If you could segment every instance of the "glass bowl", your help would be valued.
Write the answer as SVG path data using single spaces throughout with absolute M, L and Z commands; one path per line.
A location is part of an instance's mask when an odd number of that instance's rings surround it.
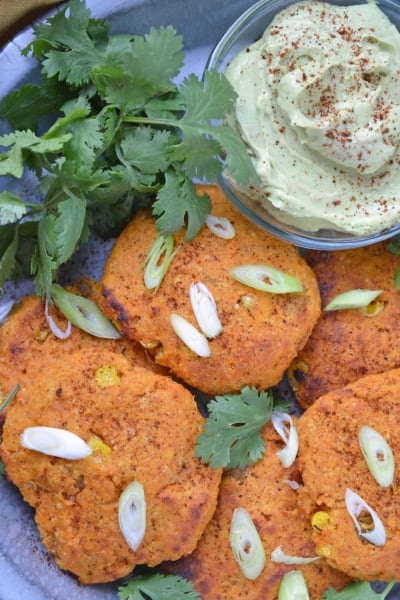
M 266 194 L 260 189 L 255 190 L 254 186 L 246 190 L 241 188 L 224 172 L 219 178 L 219 182 L 224 191 L 233 204 L 252 221 L 273 235 L 303 248 L 332 250 L 353 248 L 379 242 L 400 233 L 400 195 L 397 194 L 397 201 L 390 200 L 398 209 L 398 217 L 384 229 L 368 234 L 355 234 L 335 229 L 328 224 L 314 230 L 311 224 L 312 220 L 310 214 L 304 214 L 300 223 L 289 216 L 268 202 Z M 246 49 L 261 38 L 265 30 L 277 14 L 294 2 L 290 0 L 260 0 L 247 10 L 232 24 L 213 49 L 207 61 L 205 69 L 216 69 L 221 72 L 225 71 L 233 59 L 242 49 Z M 400 30 L 400 9 L 399 0 L 381 0 L 376 3 L 396 27 Z M 357 4 L 365 4 L 360 0 L 332 0 L 331 4 L 342 6 Z M 398 139 L 396 160 L 400 173 L 400 141 Z M 318 165 L 318 153 L 313 151 L 313 164 Z M 364 180 L 364 186 L 369 187 L 368 180 Z M 240 130 L 235 118 L 234 125 Z M 315 0 L 307 0 L 312 5 Z M 301 177 L 299 177 L 299 186 L 301 186 Z M 289 125 L 287 119 L 284 125 Z M 335 204 L 341 204 L 339 199 Z

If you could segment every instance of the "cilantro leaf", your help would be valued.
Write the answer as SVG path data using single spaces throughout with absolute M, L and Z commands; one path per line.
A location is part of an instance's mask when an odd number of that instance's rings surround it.
M 265 450 L 264 443 L 261 433 L 263 427 L 270 419 L 274 406 L 274 400 L 272 391 L 258 392 L 256 388 L 244 387 L 240 394 L 231 394 L 223 396 L 218 396 L 208 404 L 209 415 L 205 422 L 202 432 L 197 440 L 195 454 L 205 463 L 209 463 L 212 468 L 245 468 L 248 464 L 253 463 L 261 458 Z
M 26 213 L 27 207 L 24 201 L 17 195 L 7 191 L 2 191 L 4 192 L 0 192 L 0 225 L 4 225 L 8 223 L 18 222 Z
M 176 172 L 169 170 L 165 176 L 165 184 L 157 194 L 157 199 L 153 205 L 153 214 L 158 216 L 156 224 L 158 230 L 162 235 L 167 236 L 182 228 L 187 217 L 187 230 L 185 238 L 188 241 L 194 238 L 204 223 L 206 216 L 211 212 L 211 203 L 209 197 L 205 194 L 200 197 L 197 194 L 193 183 Z
M 358 582 L 349 584 L 346 588 L 339 592 L 332 588 L 326 590 L 320 600 L 384 600 L 392 588 L 395 582 L 391 581 L 381 593 L 374 591 L 369 582 Z
M 35 278 L 35 283 L 38 294 L 42 297 L 50 297 L 50 292 L 52 284 L 55 275 L 59 266 L 56 259 L 57 255 L 57 239 L 55 226 L 56 220 L 56 216 L 52 214 L 46 214 L 39 223 L 38 230 L 38 239 L 35 251 L 31 263 L 31 271 Z
M 42 117 L 46 117 L 51 114 L 56 114 L 68 95 L 68 91 L 65 87 L 52 79 L 43 78 L 39 84 L 25 84 L 10 93 L 0 101 L 0 118 L 6 119 L 14 128 L 36 130 Z
M 153 96 L 170 89 L 175 88 L 170 79 L 179 74 L 184 62 L 184 55 L 182 51 L 183 44 L 183 40 L 172 26 L 157 28 L 151 27 L 148 34 L 141 36 L 134 36 L 130 50 L 123 58 L 123 66 L 126 73 L 135 77 L 137 81 L 149 85 L 150 92 L 149 97 Z
M 4 282 L 11 278 L 14 270 L 19 240 L 19 228 L 17 225 L 14 230 L 10 224 L 0 227 L 0 249 L 1 253 L 0 258 L 0 288 L 4 283 Z
M 34 30 L 36 38 L 25 51 L 31 49 L 34 56 L 42 58 L 42 70 L 48 78 L 56 77 L 60 80 L 65 81 L 70 85 L 79 86 L 89 82 L 91 69 L 96 65 L 102 63 L 103 57 L 103 51 L 99 42 L 104 36 L 108 28 L 93 27 L 95 21 L 90 18 L 90 10 L 85 7 L 85 2 L 78 0 L 71 0 L 68 6 L 60 10 L 46 22 L 35 25 Z M 91 35 L 94 30 L 96 33 L 97 39 Z
M 57 265 L 64 263 L 72 256 L 77 247 L 85 224 L 86 208 L 86 201 L 69 192 L 69 197 L 59 203 L 57 207 L 57 213 L 53 224 L 54 232 L 56 236 L 56 241 L 57 251 L 56 257 Z
M 125 160 L 137 168 L 144 173 L 154 173 L 163 172 L 168 169 L 170 162 L 167 151 L 170 145 L 176 141 L 176 136 L 167 130 L 156 130 L 150 127 L 139 127 L 132 131 L 129 131 L 121 141 L 121 147 Z M 140 154 L 136 151 L 140 146 Z
M 53 153 L 61 150 L 66 142 L 71 138 L 71 134 L 65 134 L 47 139 L 44 137 L 39 137 L 33 132 L 29 130 L 22 130 L 0 136 L 0 145 L 11 147 L 8 151 L 0 155 L 0 175 L 12 175 L 17 178 L 21 178 L 23 173 L 26 159 L 25 153 L 30 152 L 34 154 L 40 154 Z
M 120 600 L 175 600 L 179 599 L 194 600 L 201 600 L 200 594 L 194 590 L 193 586 L 190 582 L 179 576 L 171 575 L 152 574 L 148 575 L 134 577 L 125 584 L 118 588 L 118 595 Z

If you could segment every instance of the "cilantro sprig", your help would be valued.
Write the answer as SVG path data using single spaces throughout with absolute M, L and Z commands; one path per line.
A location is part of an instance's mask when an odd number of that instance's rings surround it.
M 151 206 L 159 232 L 166 236 L 186 226 L 186 239 L 190 240 L 197 234 L 210 210 L 210 201 L 207 195 L 197 196 L 194 179 L 214 181 L 223 168 L 227 169 L 242 186 L 257 178 L 240 135 L 226 124 L 226 117 L 233 109 L 235 94 L 225 76 L 215 71 L 208 71 L 202 80 L 192 73 L 180 83 L 175 82 L 184 63 L 183 40 L 171 26 L 150 29 L 144 37 L 133 33 L 110 35 L 108 21 L 93 18 L 83 0 L 71 0 L 69 4 L 43 22 L 34 25 L 34 39 L 22 52 L 26 55 L 30 53 L 40 62 L 41 78 L 37 84 L 29 83 L 12 92 L 0 102 L 0 116 L 8 121 L 12 130 L 0 137 L 0 145 L 5 149 L 0 155 L 0 176 L 19 179 L 29 170 L 36 176 L 39 199 L 34 202 L 4 188 L 0 195 L 0 285 L 29 268 L 39 295 L 49 297 L 51 286 L 58 277 L 59 269 L 95 231 L 104 236 L 115 235 L 140 206 Z
M 255 388 L 246 386 L 240 393 L 221 396 L 216 396 L 208 405 L 209 414 L 203 426 L 203 430 L 197 439 L 195 454 L 205 463 L 209 463 L 212 468 L 238 468 L 243 469 L 249 464 L 258 461 L 262 456 L 265 450 L 265 444 L 261 434 L 262 429 L 270 419 L 273 411 L 278 405 L 283 410 L 287 410 L 287 406 L 275 398 L 272 390 L 260 392 Z
M 118 588 L 118 594 L 119 600 L 175 600 L 179 599 L 186 600 L 201 600 L 200 594 L 194 590 L 192 583 L 182 577 L 173 575 L 163 575 L 155 572 L 154 574 L 137 576 L 133 578 Z

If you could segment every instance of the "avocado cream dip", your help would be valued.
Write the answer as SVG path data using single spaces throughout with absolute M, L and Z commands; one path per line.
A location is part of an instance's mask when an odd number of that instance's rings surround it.
M 331 229 L 348 232 L 357 236 L 373 234 L 400 222 L 400 33 L 374 2 L 349 6 L 339 6 L 313 0 L 290 5 L 275 17 L 261 38 L 234 57 L 225 72 L 238 95 L 235 110 L 235 124 L 247 145 L 260 179 L 260 189 L 252 188 L 245 193 L 280 220 L 305 230 Z

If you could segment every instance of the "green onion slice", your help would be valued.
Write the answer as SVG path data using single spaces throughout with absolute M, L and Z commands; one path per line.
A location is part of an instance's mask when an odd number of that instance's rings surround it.
M 243 574 L 247 579 L 254 580 L 260 575 L 265 565 L 266 558 L 264 548 L 257 530 L 248 512 L 243 508 L 236 508 L 233 513 L 231 521 L 230 534 L 230 545 L 235 559 Z
M 12 308 L 14 304 L 14 302 L 12 301 L 8 301 L 0 307 L 0 323 L 2 323 L 8 315 Z
M 366 462 L 371 473 L 379 484 L 383 487 L 388 487 L 393 483 L 395 466 L 394 457 L 392 450 L 390 446 L 380 433 L 371 427 L 367 426 L 361 426 L 359 433 L 359 439 L 360 447 Z
M 170 322 L 173 329 L 177 336 L 196 354 L 201 357 L 209 357 L 211 353 L 208 342 L 206 337 L 189 322 L 179 314 L 173 313 L 170 316 Z
M 58 428 L 43 426 L 26 427 L 21 435 L 21 444 L 24 448 L 36 451 L 51 456 L 72 460 L 76 460 L 85 458 L 91 454 L 92 450 L 84 440 L 74 433 L 70 431 Z
M 200 328 L 207 337 L 212 339 L 218 336 L 223 330 L 220 320 L 218 316 L 216 303 L 212 294 L 206 285 L 202 282 L 197 282 L 190 285 L 190 298 L 193 311 Z
M 266 265 L 243 265 L 232 268 L 230 272 L 233 277 L 238 281 L 250 287 L 266 292 L 278 294 L 295 293 L 303 291 L 303 287 L 302 283 L 299 279 L 273 267 Z
M 310 598 L 306 582 L 303 574 L 301 570 L 293 570 L 285 574 L 282 578 L 279 589 L 278 596 L 278 600 L 309 600 Z
M 227 218 L 223 217 L 219 217 L 209 214 L 206 218 L 205 222 L 208 228 L 217 236 L 223 239 L 233 239 L 235 236 L 235 230 L 232 224 Z
M 345 499 L 346 507 L 353 521 L 359 536 L 376 546 L 383 546 L 386 541 L 386 534 L 384 526 L 376 511 L 365 502 L 360 496 L 347 487 L 345 494 Z M 371 522 L 371 524 L 367 527 L 365 527 L 366 515 Z M 359 519 L 361 514 L 363 517 L 362 521 Z
M 120 496 L 118 504 L 118 517 L 120 530 L 130 548 L 136 551 L 142 541 L 146 530 L 146 500 L 143 485 L 137 481 L 132 481 L 125 489 Z
M 286 554 L 282 549 L 282 546 L 278 546 L 272 551 L 271 555 L 271 559 L 273 562 L 286 564 L 287 565 L 293 565 L 297 564 L 301 565 L 304 564 L 308 564 L 319 560 L 323 557 L 319 556 L 309 557 L 302 557 L 290 555 Z
M 147 289 L 157 289 L 160 285 L 168 269 L 174 255 L 174 240 L 172 234 L 166 237 L 161 235 L 155 239 L 147 256 L 145 261 L 144 278 L 144 283 Z
M 64 315 L 68 319 L 70 323 L 92 335 L 100 338 L 115 339 L 120 338 L 120 334 L 110 320 L 106 318 L 94 302 L 86 298 L 74 294 L 67 291 L 57 284 L 53 284 L 51 288 L 51 296 L 55 304 Z
M 20 389 L 20 385 L 16 384 L 10 392 L 4 401 L 0 406 L 0 413 L 7 407 L 16 395 Z
M 273 410 L 271 417 L 271 421 L 276 431 L 285 443 L 285 447 L 281 450 L 277 452 L 277 454 L 283 466 L 287 468 L 292 465 L 296 458 L 299 446 L 299 439 L 297 429 L 293 421 L 292 417 L 288 414 L 278 410 Z
M 346 309 L 362 308 L 367 306 L 381 294 L 382 290 L 354 289 L 355 290 L 350 290 L 337 295 L 325 306 L 325 311 L 341 310 Z
M 49 301 L 46 297 L 45 306 L 45 318 L 48 325 L 50 329 L 55 336 L 60 339 L 66 339 L 71 336 L 72 330 L 72 326 L 71 322 L 67 319 L 67 324 L 65 330 L 62 330 L 57 324 L 49 313 Z

